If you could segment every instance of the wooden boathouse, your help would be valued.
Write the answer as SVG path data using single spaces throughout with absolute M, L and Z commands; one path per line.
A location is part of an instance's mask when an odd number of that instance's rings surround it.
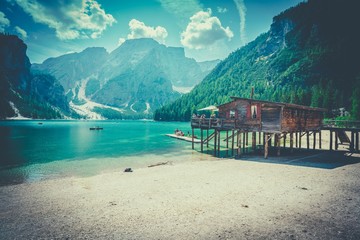
M 192 147 L 194 150 L 194 129 L 200 129 L 200 141 L 201 153 L 204 149 L 204 145 L 209 146 L 209 142 L 213 139 L 214 152 L 213 156 L 220 156 L 221 141 L 221 133 L 226 133 L 225 141 L 227 150 L 231 149 L 231 156 L 238 156 L 252 149 L 261 148 L 264 150 L 264 157 L 267 158 L 269 153 L 269 146 L 272 146 L 272 140 L 278 156 L 280 153 L 280 141 L 282 140 L 284 148 L 288 137 L 291 152 L 295 148 L 302 148 L 302 138 L 306 138 L 306 148 L 310 149 L 310 135 L 313 139 L 312 143 L 315 150 L 316 143 L 321 150 L 321 131 L 323 127 L 323 120 L 326 109 L 310 107 L 300 105 L 251 99 L 246 98 L 232 97 L 232 101 L 228 103 L 218 106 L 218 117 L 211 118 L 195 117 L 191 118 L 192 138 Z M 359 130 L 354 131 L 354 138 L 352 142 L 352 147 L 358 150 L 359 146 Z M 331 134 L 330 145 L 332 142 L 332 132 L 340 133 L 340 130 L 330 130 Z M 251 147 L 249 147 L 249 135 L 251 135 Z M 204 131 L 206 131 L 206 136 L 204 139 Z M 209 130 L 213 132 L 209 136 Z

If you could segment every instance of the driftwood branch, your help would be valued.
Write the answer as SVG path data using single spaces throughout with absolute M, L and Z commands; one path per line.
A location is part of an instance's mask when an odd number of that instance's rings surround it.
M 165 161 L 167 162 L 161 162 L 151 165 L 147 166 L 149 167 L 153 167 L 157 166 L 166 165 L 170 163 L 170 161 Z

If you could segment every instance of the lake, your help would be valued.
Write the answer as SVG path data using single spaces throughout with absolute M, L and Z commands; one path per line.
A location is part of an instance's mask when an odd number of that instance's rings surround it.
M 176 122 L 132 121 L 70 121 L 58 120 L 38 121 L 0 121 L 0 185 L 6 185 L 37 181 L 54 178 L 74 176 L 90 176 L 111 171 L 122 171 L 126 167 L 137 168 L 164 161 L 191 161 L 203 158 L 198 152 L 191 150 L 191 143 L 164 136 L 168 133 L 173 133 L 176 128 L 180 129 L 186 133 L 191 130 L 190 123 Z M 101 126 L 104 130 L 89 130 L 94 126 Z

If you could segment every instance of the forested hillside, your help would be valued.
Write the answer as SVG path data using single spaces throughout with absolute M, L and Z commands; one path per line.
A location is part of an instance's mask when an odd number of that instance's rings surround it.
M 327 108 L 329 117 L 332 109 L 344 107 L 350 112 L 353 119 L 360 119 L 360 29 L 358 25 L 360 21 L 360 14 L 358 14 L 358 2 L 354 0 L 345 1 L 337 0 L 309 0 L 285 11 L 274 18 L 273 24 L 268 32 L 260 35 L 257 39 L 233 53 L 223 61 L 197 86 L 189 93 L 174 102 L 159 109 L 155 113 L 155 120 L 172 120 L 189 121 L 192 113 L 198 109 L 210 105 L 217 105 L 230 101 L 230 96 L 249 97 L 253 86 L 255 90 L 254 98 L 258 99 L 293 103 Z

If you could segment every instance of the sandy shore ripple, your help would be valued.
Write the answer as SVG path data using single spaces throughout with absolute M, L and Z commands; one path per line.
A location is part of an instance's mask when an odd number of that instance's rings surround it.
M 249 161 L 218 159 L 220 160 L 189 162 L 178 164 L 136 169 L 132 173 L 114 172 L 87 178 L 65 178 L 11 186 L 0 187 L 0 239 L 162 239 L 360 239 L 360 162 L 331 169 L 317 168 Z M 325 153 L 324 158 L 331 155 Z

